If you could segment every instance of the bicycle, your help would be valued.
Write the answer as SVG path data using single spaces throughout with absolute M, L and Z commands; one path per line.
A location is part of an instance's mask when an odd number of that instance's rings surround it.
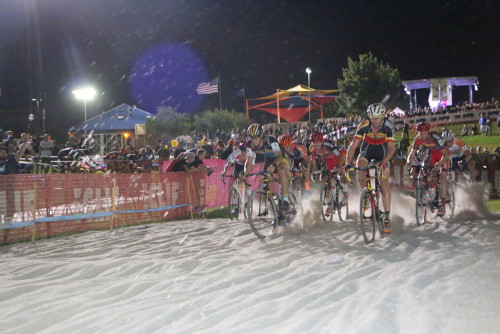
M 247 218 L 245 197 L 246 191 L 246 187 L 250 188 L 251 185 L 242 180 L 238 177 L 231 175 L 227 175 L 221 174 L 221 178 L 224 185 L 225 185 L 225 177 L 235 178 L 235 181 L 231 187 L 229 191 L 228 202 L 228 207 L 231 220 L 239 218 L 239 214 L 243 212 L 245 219 Z M 242 185 L 242 189 L 240 192 L 240 183 Z
M 336 170 L 325 171 L 321 178 L 324 183 L 321 190 L 320 199 L 322 206 L 322 217 L 325 222 L 331 222 L 335 213 L 338 214 L 340 221 L 346 221 L 348 214 L 348 203 L 346 193 L 345 193 L 339 176 Z M 328 174 L 333 172 L 333 175 Z
M 425 224 L 427 217 L 428 210 L 432 213 L 436 212 L 442 205 L 442 200 L 440 194 L 440 175 L 443 169 L 441 168 L 437 176 L 434 166 L 422 165 L 424 166 L 420 166 L 420 170 L 417 177 L 417 183 L 415 191 L 415 211 L 417 223 L 417 227 Z M 451 182 L 447 181 L 447 198 L 444 203 L 446 207 L 449 217 L 452 218 L 454 214 L 455 205 L 454 190 L 455 186 Z M 428 177 L 431 177 L 431 184 L 429 184 Z M 417 167 L 419 166 L 412 165 L 412 167 Z
M 305 190 L 305 182 L 304 177 L 302 173 L 302 170 L 297 168 L 292 168 L 291 172 L 292 176 L 290 182 L 290 192 L 294 194 L 299 200 L 302 200 Z
M 247 219 L 251 229 L 258 238 L 262 239 L 272 234 L 278 225 L 284 225 L 290 223 L 297 213 L 297 201 L 293 193 L 289 193 L 289 203 L 290 207 L 286 210 L 281 210 L 282 204 L 281 196 L 276 196 L 270 189 L 269 183 L 280 181 L 265 171 L 251 174 L 247 176 L 259 175 L 264 177 L 262 180 L 263 184 L 261 188 L 253 191 L 250 196 L 247 203 Z
M 368 166 L 351 168 L 350 171 L 353 170 L 364 171 L 366 174 L 366 184 L 361 193 L 360 198 L 360 224 L 363 237 L 366 244 L 372 243 L 374 241 L 376 232 L 376 226 L 378 226 L 380 236 L 384 236 L 382 213 L 379 206 L 380 200 L 381 188 L 378 175 L 380 172 L 380 168 L 372 161 Z M 346 172 L 346 177 L 349 182 L 351 181 L 347 169 Z

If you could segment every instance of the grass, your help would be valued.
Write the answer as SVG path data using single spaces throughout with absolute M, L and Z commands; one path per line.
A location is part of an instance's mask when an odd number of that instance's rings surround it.
M 488 201 L 487 206 L 489 210 L 493 213 L 500 213 L 500 199 L 496 198 L 498 199 L 492 199 Z

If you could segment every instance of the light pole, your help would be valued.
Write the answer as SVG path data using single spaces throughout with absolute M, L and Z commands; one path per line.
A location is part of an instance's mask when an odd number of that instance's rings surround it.
M 308 76 L 308 90 L 309 88 L 308 95 L 308 106 L 309 118 L 309 122 L 311 122 L 311 111 L 310 94 L 310 79 L 311 69 L 312 68 L 308 67 L 306 68 L 306 72 Z
M 76 98 L 84 101 L 84 109 L 85 121 L 87 121 L 87 110 L 86 106 L 87 100 L 92 100 L 94 97 L 96 92 L 94 88 L 90 87 L 85 87 L 87 88 L 82 88 L 75 90 L 72 91 L 72 92 Z

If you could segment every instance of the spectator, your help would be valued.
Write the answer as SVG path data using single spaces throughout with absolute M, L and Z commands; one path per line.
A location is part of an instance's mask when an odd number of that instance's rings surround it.
M 491 157 L 491 159 L 492 163 L 499 164 L 500 162 L 500 147 L 496 147 L 494 151 L 494 153 Z
M 18 150 L 16 151 L 22 155 L 20 157 L 28 158 L 29 156 L 33 157 L 37 155 L 33 148 L 30 135 L 26 133 L 22 133 L 21 136 L 21 141 L 18 145 Z M 23 149 L 20 148 L 23 147 Z
M 177 147 L 175 148 L 174 153 L 174 159 L 178 157 L 181 153 L 185 152 L 185 148 L 184 150 L 183 145 L 181 142 L 179 142 Z
M 27 141 L 23 141 L 18 152 L 14 155 L 9 155 L 9 149 L 5 146 L 0 146 L 0 174 L 14 174 L 18 173 L 18 164 L 21 156 L 25 149 L 27 145 Z
M 206 153 L 206 151 L 202 149 L 198 149 L 194 160 L 191 166 L 194 170 L 198 170 L 204 172 L 206 172 L 209 177 L 212 174 L 213 170 L 205 165 L 202 160 L 205 159 Z
M 52 151 L 54 146 L 55 146 L 53 142 L 49 138 L 48 134 L 44 134 L 43 139 L 40 143 L 39 145 L 41 162 L 46 164 L 51 162 L 52 160 L 51 155 L 52 157 Z
M 220 158 L 222 153 L 223 153 L 226 147 L 225 146 L 223 141 L 222 140 L 218 140 L 214 149 L 214 155 L 218 158 Z
M 190 171 L 192 170 L 191 166 L 195 159 L 195 153 L 191 152 L 182 152 L 169 166 L 168 171 L 178 172 L 181 171 Z
M 500 136 L 500 111 L 497 115 L 497 128 L 499 129 L 497 129 Z
M 483 136 L 486 135 L 487 135 L 487 119 L 485 115 L 485 113 L 481 113 L 480 116 L 479 122 L 480 126 L 480 130 Z
M 219 159 L 226 160 L 230 156 L 233 151 L 233 146 L 236 145 L 236 141 L 232 140 L 231 139 L 228 143 L 227 147 L 224 148 L 224 149 L 219 156 Z
M 403 133 L 402 138 L 400 142 L 400 150 L 402 155 L 406 156 L 408 152 L 408 149 L 410 145 L 409 136 L 407 133 Z
M 171 155 L 168 145 L 165 145 L 161 147 L 157 152 L 159 159 L 160 162 L 164 161 L 168 161 L 170 158 L 170 153 Z
M 472 128 L 471 126 L 471 130 L 469 134 L 470 135 L 477 135 L 478 133 L 478 128 L 476 124 L 473 124 Z
M 469 131 L 467 126 L 464 122 L 463 127 L 461 131 L 461 136 L 466 136 L 468 135 L 468 131 Z

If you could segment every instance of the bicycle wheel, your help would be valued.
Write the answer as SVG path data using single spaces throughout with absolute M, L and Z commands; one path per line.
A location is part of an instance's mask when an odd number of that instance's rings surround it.
M 448 182 L 447 183 L 447 198 L 448 202 L 446 204 L 446 211 L 450 218 L 453 218 L 456 204 L 455 199 L 454 192 L 455 194 L 455 187 L 452 183 Z
M 268 197 L 266 191 L 262 190 L 256 190 L 249 197 L 247 205 L 247 218 L 252 231 L 255 233 L 258 238 L 262 239 L 273 233 L 278 221 L 278 211 L 271 197 Z
M 228 204 L 229 211 L 230 217 L 231 220 L 236 219 L 238 218 L 240 211 L 239 213 L 240 203 L 240 197 L 237 189 L 233 188 L 231 188 L 229 193 Z
M 320 197 L 322 208 L 322 212 L 321 210 L 322 217 L 325 222 L 331 222 L 333 218 L 334 210 L 334 194 L 332 189 L 329 185 L 325 184 L 322 189 L 321 192 Z
M 348 200 L 347 196 L 342 189 L 338 183 L 336 189 L 337 189 L 335 199 L 336 197 L 336 203 L 339 217 L 340 221 L 345 221 L 347 220 L 348 212 Z
M 428 205 L 432 205 L 431 202 L 432 195 L 428 186 L 417 186 L 416 190 L 415 203 L 415 210 L 416 216 L 417 226 L 423 225 L 426 221 L 427 213 L 428 209 Z
M 376 223 L 376 210 L 375 203 L 371 195 L 371 192 L 367 189 L 363 189 L 360 198 L 360 222 L 362 234 L 366 244 L 373 242 L 375 235 Z

